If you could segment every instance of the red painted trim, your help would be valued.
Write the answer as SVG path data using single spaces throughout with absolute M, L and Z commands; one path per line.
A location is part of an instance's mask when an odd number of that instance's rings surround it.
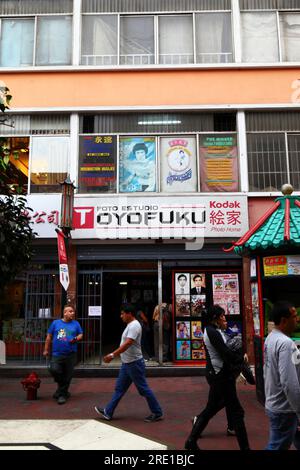
M 285 213 L 284 218 L 285 216 L 284 223 L 284 240 L 286 241 L 290 240 L 290 201 L 287 197 L 285 200 Z
M 300 201 L 299 200 L 295 200 L 294 202 L 296 206 L 300 207 Z
M 258 288 L 259 304 L 259 308 L 260 328 L 260 337 L 264 339 L 264 324 L 265 316 L 263 310 L 264 305 L 263 304 L 262 283 L 261 269 L 263 269 L 261 257 L 257 257 L 257 274 Z

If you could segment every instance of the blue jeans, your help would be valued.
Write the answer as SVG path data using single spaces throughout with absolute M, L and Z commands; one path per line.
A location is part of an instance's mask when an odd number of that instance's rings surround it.
M 155 414 L 162 415 L 162 410 L 152 391 L 149 387 L 145 377 L 145 364 L 143 359 L 138 360 L 130 363 L 123 363 L 120 370 L 116 384 L 114 393 L 111 400 L 105 408 L 107 414 L 112 417 L 115 409 L 121 399 L 127 391 L 132 383 L 134 383 L 140 395 L 145 397 L 152 413 Z
M 266 414 L 268 415 L 270 422 L 270 429 L 269 442 L 265 450 L 288 450 L 293 442 L 297 450 L 300 450 L 300 436 L 298 430 L 297 432 L 298 420 L 296 413 L 276 413 L 266 410 Z

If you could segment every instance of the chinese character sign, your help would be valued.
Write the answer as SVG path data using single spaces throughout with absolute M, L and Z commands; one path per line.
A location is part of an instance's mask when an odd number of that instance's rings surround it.
M 120 140 L 119 149 L 120 163 L 119 186 L 120 192 L 151 192 L 156 190 L 156 161 L 155 138 L 151 137 L 122 137 Z
M 116 137 L 107 135 L 98 135 L 96 136 L 84 136 L 80 137 L 80 148 L 79 171 L 79 186 L 80 192 L 94 193 L 109 192 L 115 192 L 116 170 L 115 158 L 116 152 Z

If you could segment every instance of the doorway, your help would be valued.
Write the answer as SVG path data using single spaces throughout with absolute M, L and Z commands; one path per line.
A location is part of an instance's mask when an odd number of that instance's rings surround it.
M 102 307 L 102 356 L 108 354 L 119 346 L 122 333 L 124 329 L 124 325 L 120 317 L 120 310 L 122 303 L 133 303 L 137 311 L 143 310 L 148 320 L 150 331 L 149 337 L 150 347 L 153 351 L 153 338 L 152 319 L 153 311 L 158 302 L 157 272 L 103 272 Z

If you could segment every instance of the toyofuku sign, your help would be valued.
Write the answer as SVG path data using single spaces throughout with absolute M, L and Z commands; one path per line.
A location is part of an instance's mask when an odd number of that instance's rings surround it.
M 121 196 L 117 198 L 86 198 L 76 200 L 74 210 L 77 215 L 75 229 L 72 234 L 73 238 L 125 239 L 177 238 L 210 237 L 239 237 L 248 230 L 248 221 L 247 200 L 246 196 L 230 196 L 224 197 L 218 196 L 184 197 L 180 199 L 176 197 L 157 197 L 139 198 Z M 91 229 L 91 213 L 94 218 L 94 227 Z
M 246 196 L 209 196 L 155 197 L 148 196 L 136 197 L 119 195 L 108 198 L 96 196 L 82 197 L 75 197 L 72 238 L 77 239 L 140 239 L 173 238 L 178 239 L 204 237 L 241 237 L 248 229 L 248 212 Z M 60 199 L 55 196 L 46 197 L 33 195 L 28 198 L 33 209 L 31 220 L 34 229 L 40 238 L 51 238 L 56 237 L 55 229 L 58 225 L 60 206 Z

